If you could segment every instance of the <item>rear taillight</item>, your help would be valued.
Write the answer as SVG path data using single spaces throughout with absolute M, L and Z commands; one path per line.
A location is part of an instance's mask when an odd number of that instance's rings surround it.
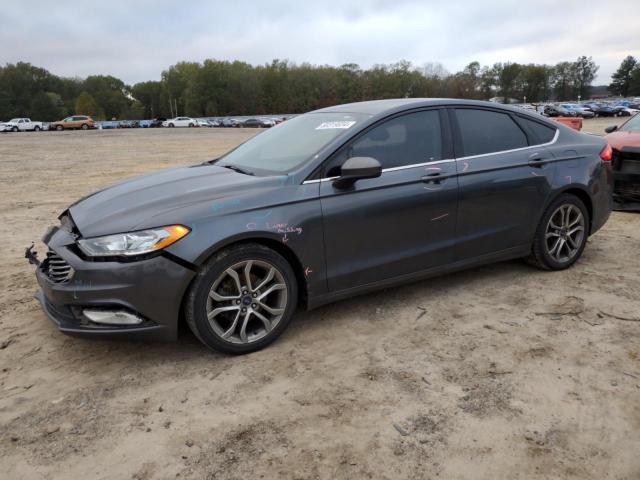
M 612 161 L 613 155 L 613 150 L 612 148 L 608 143 L 601 152 L 600 156 L 603 161 L 608 162 Z

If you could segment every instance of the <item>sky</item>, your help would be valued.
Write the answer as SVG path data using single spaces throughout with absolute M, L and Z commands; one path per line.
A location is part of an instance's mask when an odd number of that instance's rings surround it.
M 276 58 L 301 63 L 339 65 L 353 62 L 364 68 L 377 64 L 408 60 L 418 67 L 439 62 L 449 73 L 460 70 L 474 59 L 483 65 L 498 62 L 549 63 L 574 60 L 581 55 L 591 56 L 600 67 L 595 84 L 608 84 L 612 74 L 626 55 L 640 56 L 640 1 L 544 0 L 480 1 L 380 0 L 307 1 L 303 0 L 209 0 L 164 0 L 40 1 L 4 1 L 0 13 L 0 64 L 24 61 L 45 68 L 58 75 L 71 77 L 98 74 L 114 75 L 129 84 L 149 80 L 159 80 L 162 71 L 179 61 L 202 61 L 207 58 L 245 61 L 254 65 L 267 63 Z

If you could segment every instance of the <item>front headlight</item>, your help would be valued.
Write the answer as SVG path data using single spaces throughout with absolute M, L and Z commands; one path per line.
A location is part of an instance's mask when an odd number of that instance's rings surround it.
M 86 255 L 94 257 L 109 256 L 131 256 L 154 252 L 165 248 L 187 235 L 191 230 L 181 224 L 163 227 L 127 233 L 116 234 L 99 237 L 78 240 L 78 244 L 80 248 Z

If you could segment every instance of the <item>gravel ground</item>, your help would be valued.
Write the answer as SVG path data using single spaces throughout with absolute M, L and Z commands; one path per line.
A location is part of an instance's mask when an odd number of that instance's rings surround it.
M 519 261 L 496 264 L 347 300 L 310 312 L 300 312 L 284 336 L 266 350 L 240 358 L 210 353 L 187 332 L 174 344 L 145 344 L 75 339 L 60 334 L 44 316 L 32 295 L 37 288 L 32 267 L 22 258 L 24 247 L 37 240 L 65 207 L 79 197 L 124 177 L 212 158 L 257 132 L 238 129 L 174 129 L 10 134 L 0 136 L 0 218 L 8 235 L 0 256 L 0 472 L 6 479 L 101 478 L 161 479 L 176 478 L 398 479 L 403 478 L 489 479 L 562 478 L 603 480 L 640 478 L 640 255 L 640 215 L 615 212 L 605 227 L 590 239 L 583 257 L 571 270 L 553 273 L 538 271 Z M 599 134 L 611 119 L 586 120 L 584 128 Z

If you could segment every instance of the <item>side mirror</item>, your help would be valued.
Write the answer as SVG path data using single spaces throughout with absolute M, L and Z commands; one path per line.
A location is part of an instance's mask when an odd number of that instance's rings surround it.
M 606 127 L 605 130 L 606 133 L 611 133 L 617 130 L 618 128 L 618 126 L 616 125 L 611 125 L 613 126 Z
M 345 161 L 341 168 L 341 176 L 334 180 L 333 184 L 335 188 L 342 189 L 350 188 L 356 181 L 362 179 L 375 178 L 381 176 L 382 170 L 381 164 L 376 159 L 368 157 L 353 157 Z

